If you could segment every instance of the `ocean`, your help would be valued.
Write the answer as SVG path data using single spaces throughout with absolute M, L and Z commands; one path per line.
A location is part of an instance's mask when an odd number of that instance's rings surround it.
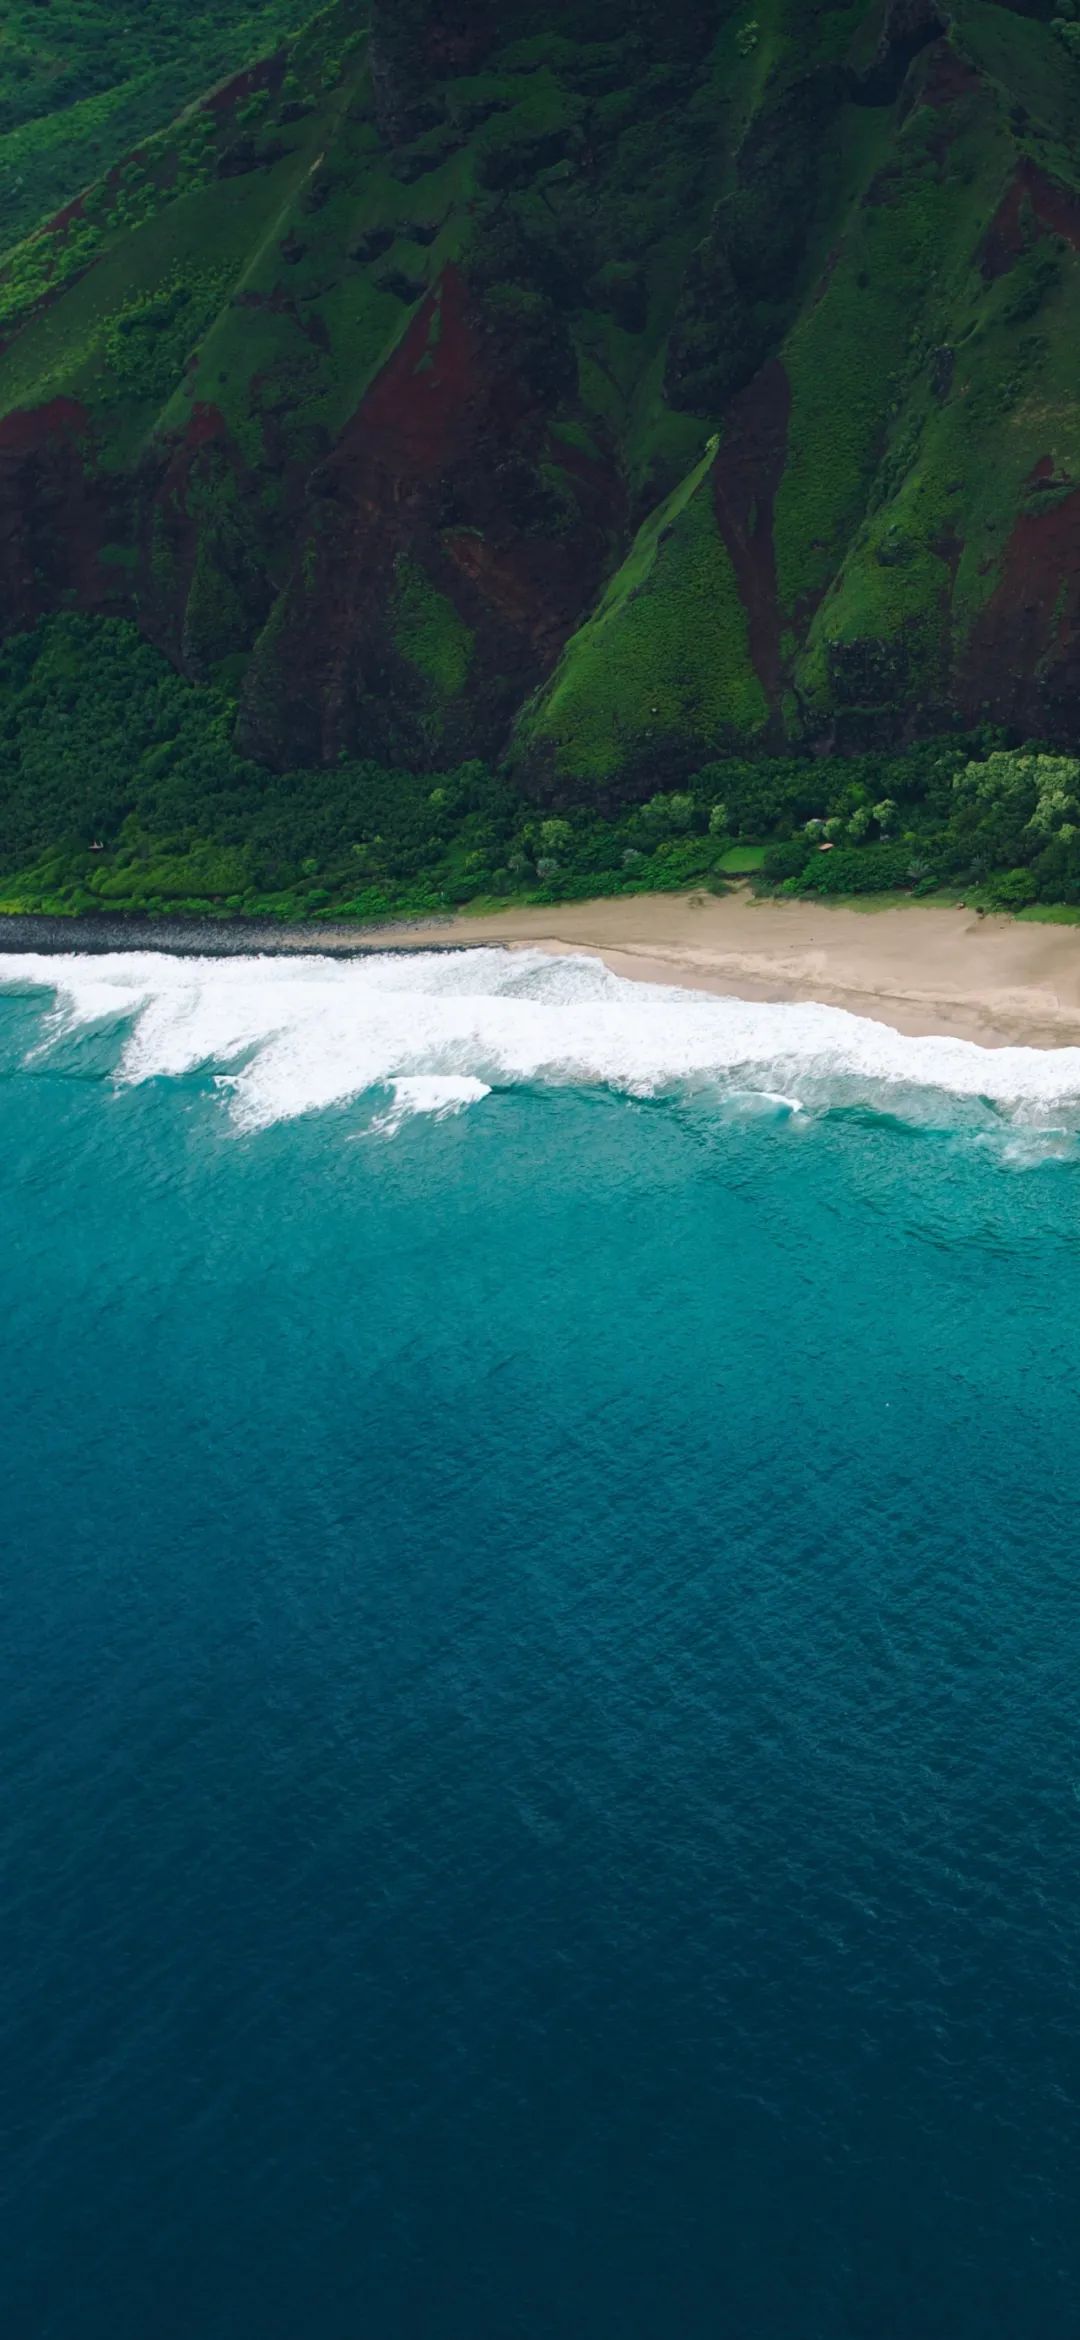
M 4 1868 L 0 2325 L 6 2340 L 1065 2340 L 1080 2333 L 1080 1056 L 905 1039 L 831 1009 L 741 1004 L 623 983 L 590 960 L 487 951 L 363 959 L 0 958 L 0 1582 L 0 1831 Z

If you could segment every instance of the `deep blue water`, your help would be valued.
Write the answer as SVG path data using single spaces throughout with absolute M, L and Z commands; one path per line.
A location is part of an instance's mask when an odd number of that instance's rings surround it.
M 745 1116 L 696 1091 L 636 1099 L 593 1088 L 508 1085 L 460 1115 L 370 1136 L 371 1100 L 238 1130 L 208 1069 L 116 1087 L 119 1033 L 87 1031 L 27 1063 L 44 1003 L 0 997 L 1 1826 L 6 1924 L 0 2043 L 8 2131 L 0 2229 L 4 2340 L 833 2340 L 1068 2340 L 1080 2331 L 1080 1436 L 1080 1167 L 1067 1155 L 1025 1168 L 946 1107 L 915 1121 L 869 1106 Z

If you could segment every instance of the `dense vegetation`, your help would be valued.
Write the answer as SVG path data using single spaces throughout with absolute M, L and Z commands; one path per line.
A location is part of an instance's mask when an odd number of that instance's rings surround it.
M 179 106 L 266 49 L 304 20 L 304 0 L 200 0 L 184 10 L 172 0 L 126 0 L 119 7 L 102 0 L 2 0 L 0 7 L 0 253 L 176 114 Z
M 523 800 L 506 779 L 475 759 L 443 774 L 401 772 L 345 756 L 334 766 L 274 776 L 238 754 L 233 743 L 235 706 L 223 688 L 187 684 L 128 622 L 58 617 L 0 650 L 0 902 L 5 909 L 377 918 L 445 913 L 469 902 L 518 898 L 548 903 L 600 894 L 722 886 L 736 873 L 788 893 L 930 892 L 965 887 L 992 907 L 1080 903 L 1080 760 L 1002 748 L 992 735 L 926 742 L 900 753 L 815 759 L 729 757 L 703 765 L 685 784 L 604 819 L 588 799 L 548 815 Z
M 1072 750 L 1080 735 L 1080 70 L 1075 10 L 1023 0 L 548 0 L 332 0 L 306 24 L 287 0 L 122 8 L 107 0 L 0 1 L 0 196 L 26 221 L 63 197 L 57 216 L 0 257 L 0 866 L 10 899 L 425 908 L 479 896 L 721 880 L 732 853 L 766 855 L 761 882 L 827 890 L 964 885 L 1021 903 L 1076 900 Z M 179 99 L 250 57 L 242 73 L 159 128 Z

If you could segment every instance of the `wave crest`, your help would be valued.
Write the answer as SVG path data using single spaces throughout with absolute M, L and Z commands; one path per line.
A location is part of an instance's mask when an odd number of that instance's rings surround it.
M 22 992 L 46 990 L 56 995 L 40 1045 L 104 1022 L 128 1025 L 116 1077 L 126 1083 L 216 1069 L 235 1124 L 248 1131 L 389 1087 L 393 1101 L 377 1125 L 390 1134 L 413 1114 L 459 1112 L 498 1085 L 599 1085 L 638 1097 L 712 1087 L 732 1101 L 750 1094 L 789 1109 L 852 1102 L 890 1107 L 918 1095 L 969 1100 L 1035 1128 L 1046 1114 L 1080 1108 L 1080 1049 L 984 1048 L 956 1038 L 907 1038 L 883 1024 L 818 1004 L 751 1002 L 626 981 L 589 956 L 478 948 L 356 956 L 188 958 L 146 953 L 0 956 L 0 986 Z

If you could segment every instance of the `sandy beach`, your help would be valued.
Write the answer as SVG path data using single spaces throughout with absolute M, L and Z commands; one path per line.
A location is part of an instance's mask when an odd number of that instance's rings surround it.
M 561 952 L 593 951 L 618 975 L 756 1000 L 814 1000 L 878 1019 L 909 1035 L 945 1034 L 989 1046 L 1024 1045 L 1055 1047 L 1080 1044 L 1080 927 L 1019 922 L 1008 917 L 978 917 L 966 908 L 911 904 L 867 911 L 846 906 L 756 899 L 742 888 L 722 897 L 697 894 L 606 899 L 558 908 L 526 908 L 367 936 L 368 948 L 464 947 L 489 942 Z M 340 928 L 317 939 L 308 932 L 306 948 L 356 948 L 358 937 Z
M 154 951 L 183 956 L 316 954 L 351 955 L 392 950 L 461 949 L 488 943 L 560 953 L 592 952 L 619 976 L 752 1000 L 815 1001 L 883 1022 L 905 1035 L 961 1037 L 988 1046 L 1080 1046 L 1080 926 L 1029 923 L 940 904 L 891 904 L 880 909 L 756 898 L 742 885 L 721 897 L 698 893 L 611 898 L 557 907 L 523 908 L 376 928 L 334 923 L 277 926 L 267 923 L 55 919 L 13 916 L 0 920 L 0 953 Z

